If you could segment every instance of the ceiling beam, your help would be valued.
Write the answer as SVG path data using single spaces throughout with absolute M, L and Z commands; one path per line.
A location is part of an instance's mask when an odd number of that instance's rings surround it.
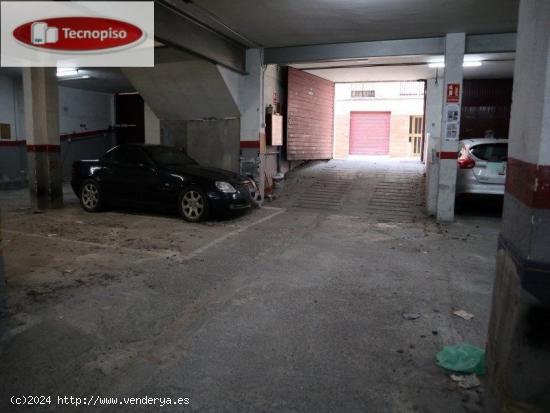
M 159 41 L 166 45 L 185 51 L 240 73 L 246 73 L 246 47 L 240 44 L 194 19 L 162 0 L 156 0 L 155 5 L 155 40 Z
M 293 63 L 323 61 L 354 60 L 375 57 L 416 55 L 439 55 L 444 54 L 445 46 L 445 37 L 433 37 L 429 38 L 363 42 L 328 44 L 305 46 L 266 48 L 264 54 L 264 64 L 278 64 L 283 65 Z M 505 34 L 477 35 L 467 36 L 466 45 L 466 53 L 515 52 L 516 33 L 507 33 Z
M 517 36 L 516 33 L 504 33 L 502 34 L 470 35 L 466 36 L 466 53 L 474 54 L 479 53 L 515 52 L 516 48 L 516 40 Z

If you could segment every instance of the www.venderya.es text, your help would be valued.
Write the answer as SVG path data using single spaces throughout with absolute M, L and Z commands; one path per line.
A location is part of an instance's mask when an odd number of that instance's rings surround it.
M 191 404 L 189 397 L 154 397 L 150 396 L 134 397 L 114 397 L 94 395 L 81 396 L 65 395 L 13 395 L 10 399 L 11 405 L 42 406 L 58 405 L 61 406 L 94 406 L 117 405 L 139 406 L 144 405 L 157 406 L 161 407 L 168 406 L 182 406 Z

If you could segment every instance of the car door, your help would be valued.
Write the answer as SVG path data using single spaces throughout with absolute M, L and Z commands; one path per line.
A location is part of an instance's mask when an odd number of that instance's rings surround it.
M 171 151 L 161 147 L 149 146 L 151 147 L 143 147 L 144 151 L 155 165 L 153 169 L 156 172 L 150 175 L 144 183 L 145 199 L 147 204 L 164 209 L 173 209 L 177 204 L 181 190 L 189 178 L 185 173 L 186 163 L 179 163 L 178 159 L 165 158 L 166 154 Z M 175 163 L 170 163 L 171 159 Z
M 104 161 L 106 164 L 106 170 L 104 174 L 104 186 L 108 199 L 112 199 L 120 203 L 129 204 L 143 204 L 145 200 L 145 188 L 148 182 L 156 173 L 150 160 L 140 147 L 136 145 L 122 145 L 109 153 L 109 158 Z
M 475 161 L 475 167 L 473 168 L 473 172 L 479 183 L 486 184 L 491 184 L 502 185 L 505 183 L 507 159 L 507 143 L 485 143 L 474 146 L 470 149 L 471 153 L 474 157 Z

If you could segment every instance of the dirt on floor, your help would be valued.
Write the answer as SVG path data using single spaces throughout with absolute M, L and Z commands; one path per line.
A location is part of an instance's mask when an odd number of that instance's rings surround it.
M 1 320 L 0 361 L 3 378 L 0 388 L 0 411 L 77 411 L 80 407 L 64 402 L 63 396 L 73 396 L 97 411 L 154 411 L 435 412 L 482 412 L 484 399 L 483 380 L 479 387 L 464 391 L 435 362 L 435 355 L 443 346 L 465 342 L 485 347 L 499 225 L 498 211 L 460 215 L 453 225 L 439 225 L 423 214 L 423 172 L 418 162 L 379 158 L 315 163 L 291 173 L 275 201 L 236 219 L 190 224 L 177 217 L 141 211 L 117 210 L 94 214 L 85 213 L 67 188 L 65 208 L 36 214 L 29 210 L 26 190 L 0 192 L 4 257 L 6 262 L 7 294 Z M 51 395 L 51 404 L 16 406 L 10 403 L 13 395 Z M 145 397 L 164 398 L 164 406 L 147 404 Z M 475 315 L 469 321 L 452 314 L 459 309 Z M 188 404 L 167 404 L 166 400 L 188 399 Z M 140 404 L 129 404 L 127 397 L 142 398 Z

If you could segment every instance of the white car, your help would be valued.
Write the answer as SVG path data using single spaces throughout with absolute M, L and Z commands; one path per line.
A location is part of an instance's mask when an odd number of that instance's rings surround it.
M 457 197 L 468 194 L 491 195 L 503 195 L 505 190 L 505 184 L 507 161 L 508 143 L 507 139 L 482 138 L 478 139 L 469 139 L 460 141 L 458 163 L 456 194 Z

